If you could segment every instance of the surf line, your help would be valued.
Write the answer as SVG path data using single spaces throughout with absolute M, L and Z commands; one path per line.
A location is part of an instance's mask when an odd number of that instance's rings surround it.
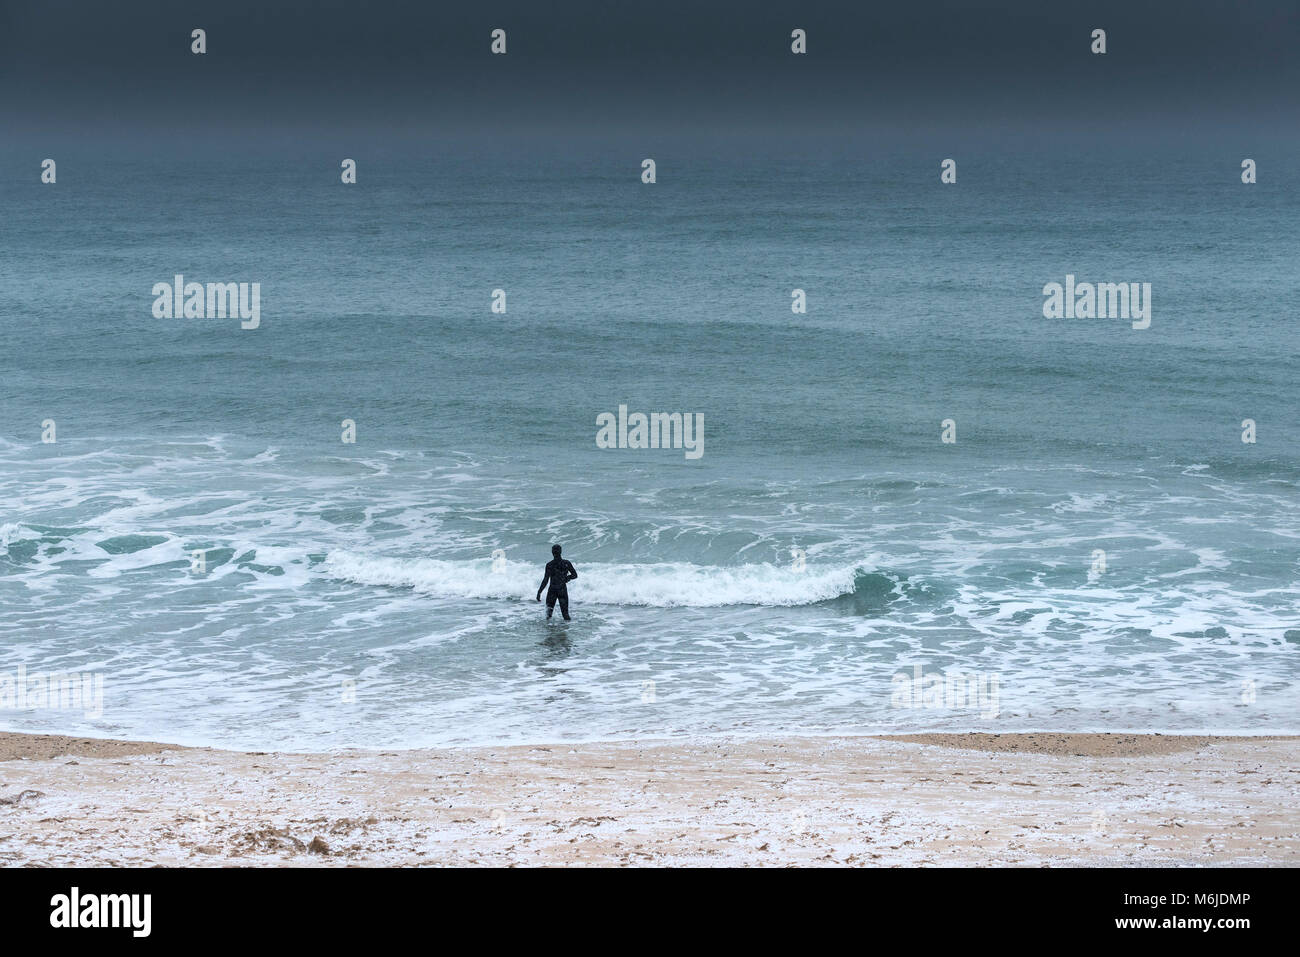
M 605 449 L 684 449 L 684 457 L 689 460 L 700 459 L 704 452 L 703 413 L 632 412 L 629 416 L 626 404 L 619 404 L 617 416 L 611 412 L 601 412 L 596 417 L 597 432 L 595 439 L 597 448 Z

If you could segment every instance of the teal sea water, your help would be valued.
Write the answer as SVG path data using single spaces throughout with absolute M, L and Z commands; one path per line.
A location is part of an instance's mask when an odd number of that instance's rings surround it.
M 641 151 L 594 145 L 535 150 L 448 146 L 359 157 L 358 185 L 339 184 L 339 151 L 159 157 L 68 152 L 55 186 L 41 186 L 30 156 L 5 156 L 5 175 L 0 264 L 0 727 L 249 748 L 397 747 L 671 735 L 979 730 L 1300 731 L 1300 412 L 1296 400 L 1300 163 L 1275 157 L 1256 186 L 1244 186 L 1231 150 L 963 152 L 956 186 L 939 184 L 939 154 L 834 147 L 766 153 L 713 144 L 657 149 L 658 183 L 640 183 Z M 1042 287 L 1066 278 L 1152 284 L 1151 328 L 1116 319 L 1044 319 Z M 193 282 L 261 282 L 260 328 L 231 319 L 154 318 L 152 287 L 180 273 Z M 705 454 L 596 447 L 596 416 L 619 409 L 702 414 Z M 22 670 L 103 674 L 103 711 L 5 707 L 3 681 Z M 533 597 L 553 540 L 577 566 L 572 623 L 547 623 Z M 898 693 L 918 669 L 980 680 L 981 701 Z M 793 288 L 807 290 L 808 313 L 791 313 Z M 356 444 L 340 442 L 342 419 L 356 421 Z M 956 420 L 957 442 L 940 442 L 942 420 Z M 506 314 L 490 311 L 495 288 L 507 293 Z M 40 442 L 45 419 L 55 420 L 57 442 Z

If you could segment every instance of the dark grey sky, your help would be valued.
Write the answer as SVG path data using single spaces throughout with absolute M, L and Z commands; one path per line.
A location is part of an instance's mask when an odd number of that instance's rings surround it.
M 3 0 L 0 17 L 0 115 L 15 133 L 103 129 L 153 130 L 163 137 L 185 131 L 386 127 L 415 133 L 516 128 L 560 133 L 571 130 L 759 130 L 964 124 L 974 128 L 1078 129 L 1092 125 L 1150 125 L 1179 129 L 1225 123 L 1297 128 L 1300 75 L 1300 4 L 1295 0 L 1114 0 L 916 0 L 899 3 L 731 0 L 437 2 L 310 0 L 42 0 L 36 4 Z M 508 30 L 509 52 L 504 58 L 488 54 L 489 32 L 496 26 Z M 796 25 L 809 31 L 809 55 L 791 55 L 789 33 Z M 1093 27 L 1107 29 L 1109 52 L 1103 57 L 1088 52 Z M 208 54 L 189 53 L 192 27 L 208 32 Z

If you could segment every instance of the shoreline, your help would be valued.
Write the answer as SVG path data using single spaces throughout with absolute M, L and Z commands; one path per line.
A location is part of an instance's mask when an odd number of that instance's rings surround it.
M 70 749 L 80 749 L 82 757 L 153 753 L 166 750 L 215 752 L 248 755 L 333 756 L 370 753 L 407 754 L 430 752 L 465 752 L 508 749 L 616 747 L 629 744 L 664 746 L 700 746 L 715 742 L 743 743 L 772 741 L 871 740 L 908 742 L 956 749 L 1052 753 L 1068 743 L 1087 749 L 1076 754 L 1126 753 L 1137 754 L 1194 749 L 1206 743 L 1234 741 L 1300 741 L 1300 733 L 1264 734 L 1251 732 L 1117 731 L 1013 731 L 1009 732 L 955 731 L 876 733 L 817 732 L 727 733 L 618 738 L 570 739 L 539 739 L 535 741 L 406 746 L 341 745 L 327 750 L 233 747 L 144 739 L 99 737 L 73 734 L 0 730 L 0 761 L 77 753 Z M 1097 751 L 1108 741 L 1118 750 Z
M 1163 866 L 1300 865 L 1300 736 L 1240 736 L 1037 733 L 731 738 L 321 753 L 240 752 L 145 742 L 0 732 L 0 866 L 255 866 L 820 865 L 843 866 Z

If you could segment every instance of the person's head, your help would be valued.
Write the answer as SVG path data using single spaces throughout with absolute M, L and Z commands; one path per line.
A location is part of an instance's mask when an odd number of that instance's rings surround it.
M 554 544 L 551 549 L 552 553 L 555 558 L 559 558 L 562 550 L 560 544 Z

